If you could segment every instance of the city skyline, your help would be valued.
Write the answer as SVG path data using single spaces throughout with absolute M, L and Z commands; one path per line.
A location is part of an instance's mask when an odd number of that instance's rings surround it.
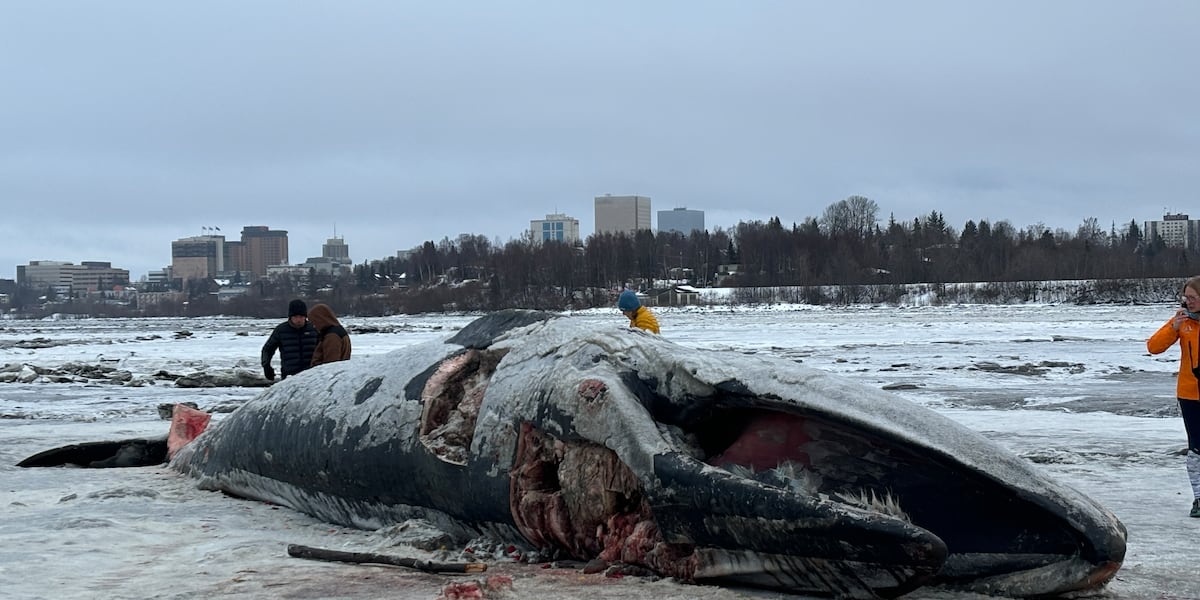
M 1091 217 L 1105 227 L 1189 210 L 1200 189 L 1200 137 L 1195 107 L 1200 105 L 1200 3 L 1183 0 L 1065 0 L 1051 3 L 929 0 L 867 3 L 665 1 L 550 4 L 518 0 L 463 9 L 449 4 L 372 0 L 337 6 L 308 0 L 190 4 L 132 0 L 116 3 L 14 3 L 0 21 L 0 65 L 9 92 L 0 96 L 0 266 L 35 260 L 108 260 L 138 274 L 164 266 L 163 240 L 189 235 L 196 227 L 266 222 L 289 230 L 297 255 L 314 254 L 333 221 L 354 245 L 357 262 L 466 232 L 504 241 L 516 238 L 540 215 L 565 212 L 579 219 L 582 232 L 594 232 L 592 198 L 607 193 L 649 195 L 657 208 L 703 207 L 709 228 L 778 217 L 785 225 L 820 215 L 826 206 L 856 194 L 876 201 L 882 219 L 912 220 L 936 210 L 956 229 L 971 219 L 1072 230 Z
M 1167 213 L 1155 219 L 1130 219 L 1137 223 L 1142 236 L 1160 235 L 1168 246 L 1200 247 L 1200 219 L 1193 219 L 1189 213 Z M 115 268 L 128 270 L 130 283 L 137 283 L 150 274 L 172 266 L 171 249 L 167 249 L 167 263 L 159 267 L 140 272 L 102 256 L 79 258 L 51 258 L 31 259 L 14 265 L 14 269 L 39 262 L 53 263 L 58 262 L 80 265 L 87 262 L 108 262 Z M 320 252 L 299 257 L 282 264 L 297 266 L 304 264 L 307 260 L 327 256 L 330 241 L 337 240 L 341 247 L 336 250 L 340 258 L 350 258 L 348 248 L 357 246 L 350 240 L 346 240 L 344 235 L 334 233 L 322 240 Z M 447 235 L 424 240 L 408 248 L 402 248 L 383 256 L 362 256 L 352 260 L 352 264 L 357 265 L 396 256 L 417 249 L 426 241 L 437 243 L 446 238 L 453 241 L 462 235 L 482 235 L 467 232 L 452 235 Z M 201 233 L 194 236 L 184 236 L 167 242 L 168 247 L 181 240 L 218 235 L 226 237 L 219 226 L 201 226 Z M 494 246 L 501 246 L 504 242 L 516 239 L 529 239 L 535 243 L 539 241 L 527 225 L 523 230 Z M 264 229 L 287 234 L 288 253 L 292 255 L 290 234 L 287 229 L 275 230 L 269 225 L 244 225 L 242 229 Z M 658 214 L 682 210 L 683 206 L 667 210 L 651 210 L 655 217 L 650 229 L 656 233 L 668 233 L 659 231 Z M 1129 221 L 1110 223 L 1107 227 L 1102 223 L 1098 223 L 1102 232 L 1108 233 L 1113 226 L 1119 235 Z M 1019 224 L 1003 219 L 991 222 L 1007 221 L 1019 231 L 1034 224 Z M 563 217 L 579 220 L 569 213 L 550 213 L 546 217 Z M 1064 231 L 1074 236 L 1075 228 L 1048 228 L 1049 231 Z M 889 218 L 878 214 L 877 225 L 885 226 Z M 961 233 L 962 224 L 946 224 L 956 232 Z M 581 233 L 578 243 L 584 243 L 593 232 L 585 235 Z M 706 211 L 688 208 L 686 212 L 700 212 L 702 219 Z M 541 223 L 542 219 L 533 219 L 527 223 Z M 712 231 L 715 226 L 707 226 L 704 231 Z M 897 217 L 898 222 L 912 222 Z M 732 227 L 722 227 L 729 231 Z M 813 218 L 820 218 L 816 215 L 809 216 Z

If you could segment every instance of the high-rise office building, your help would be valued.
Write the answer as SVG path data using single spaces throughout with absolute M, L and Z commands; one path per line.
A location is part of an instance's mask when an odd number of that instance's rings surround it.
M 343 238 L 336 236 L 329 238 L 322 247 L 322 256 L 309 258 L 300 266 L 307 269 L 311 269 L 318 273 L 329 275 L 336 275 L 348 271 L 352 265 L 349 255 L 349 248 Z
M 332 238 L 328 238 L 326 242 L 322 247 L 322 258 L 334 259 L 340 262 L 350 264 L 349 249 L 343 238 L 336 236 Z
M 272 230 L 265 226 L 244 226 L 241 233 L 241 242 L 238 252 L 237 262 L 232 269 L 243 272 L 250 272 L 255 276 L 262 277 L 267 275 L 268 267 L 288 264 L 288 232 L 284 230 Z
M 174 240 L 171 245 L 171 273 L 174 278 L 183 280 L 194 279 L 205 279 L 215 277 L 224 270 L 226 256 L 224 235 L 202 235 Z
M 683 207 L 667 211 L 658 211 L 657 215 L 659 232 L 677 232 L 687 236 L 692 232 L 705 230 L 704 217 L 704 211 L 692 210 Z
M 547 214 L 544 220 L 531 220 L 530 230 L 531 238 L 536 244 L 548 241 L 557 241 L 574 244 L 580 241 L 579 221 L 564 214 Z
M 595 197 L 595 233 L 623 233 L 633 236 L 638 230 L 651 230 L 651 198 L 643 196 L 615 196 L 607 194 Z

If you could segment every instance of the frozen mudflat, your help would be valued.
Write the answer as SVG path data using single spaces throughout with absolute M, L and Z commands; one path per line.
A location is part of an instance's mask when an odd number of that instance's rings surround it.
M 164 467 L 116 469 L 19 469 L 14 463 L 41 450 L 72 443 L 165 434 L 168 423 L 158 417 L 158 404 L 190 401 L 221 416 L 260 392 L 252 387 L 183 388 L 157 374 L 257 372 L 259 348 L 276 320 L 190 319 L 0 321 L 0 365 L 27 365 L 50 371 L 71 364 L 106 366 L 129 375 L 112 379 L 26 377 L 0 384 L 0 588 L 5 598 L 184 598 L 205 597 L 434 599 L 449 585 L 504 575 L 512 577 L 509 597 L 701 599 L 798 598 L 773 592 L 696 585 L 641 577 L 612 578 L 548 564 L 512 560 L 503 544 L 481 544 L 471 549 L 490 566 L 485 576 L 427 574 L 403 568 L 319 562 L 288 557 L 287 544 L 457 561 L 471 558 L 459 547 L 437 549 L 436 536 L 418 524 L 370 532 L 333 526 L 285 508 L 199 490 L 192 480 Z M 1184 434 L 1173 393 L 1178 352 L 1148 356 L 1143 341 L 1173 312 L 1171 306 L 970 306 L 939 307 L 758 308 L 659 310 L 664 335 L 687 346 L 781 355 L 880 388 L 934 409 L 995 440 L 1111 509 L 1129 529 L 1128 555 L 1116 579 L 1095 597 L 1121 599 L 1200 599 L 1195 543 L 1200 537 L 1200 520 L 1186 517 L 1191 495 L 1183 465 Z M 360 319 L 342 318 L 354 337 L 355 356 L 370 355 L 449 335 L 473 319 L 469 316 L 431 316 Z M 613 310 L 569 315 L 601 327 L 622 327 L 625 321 Z M 905 599 L 984 598 L 936 588 L 922 588 Z

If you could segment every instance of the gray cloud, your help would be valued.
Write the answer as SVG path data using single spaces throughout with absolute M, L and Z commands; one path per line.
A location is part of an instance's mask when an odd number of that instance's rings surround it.
M 1188 212 L 1200 183 L 1200 82 L 1196 80 L 1200 4 L 1181 0 L 1138 2 L 810 2 L 420 3 L 394 2 L 22 3 L 6 7 L 0 20 L 0 197 L 4 197 L 0 272 L 31 260 L 109 260 L 139 276 L 170 263 L 169 241 L 217 225 L 231 238 L 246 224 L 289 230 L 293 262 L 317 254 L 336 224 L 358 262 L 466 232 L 507 241 L 550 211 L 571 214 L 591 233 L 593 196 L 607 192 L 651 195 L 655 211 L 680 206 L 706 210 L 709 227 L 778 216 L 786 223 L 801 221 L 850 194 L 866 194 L 901 221 L 939 211 L 957 228 L 970 218 L 1073 229 L 1089 216 L 1106 224 L 1158 218 L 1163 208 Z

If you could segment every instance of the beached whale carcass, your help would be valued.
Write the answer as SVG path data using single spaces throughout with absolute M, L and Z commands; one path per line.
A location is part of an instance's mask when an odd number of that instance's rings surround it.
M 658 336 L 623 328 L 599 329 L 575 320 L 519 310 L 484 316 L 448 339 L 313 369 L 279 383 L 211 427 L 174 457 L 172 466 L 199 478 L 203 487 L 282 504 L 332 522 L 370 529 L 417 516 L 456 530 L 521 534 L 530 544 L 586 559 L 598 557 L 646 566 L 664 575 L 699 582 L 726 582 L 845 597 L 894 596 L 933 582 L 1009 596 L 1044 596 L 1100 586 L 1115 574 L 1125 554 L 1125 529 L 1112 514 L 1082 494 L 1046 478 L 1029 463 L 944 417 L 879 390 L 780 358 L 688 348 Z

